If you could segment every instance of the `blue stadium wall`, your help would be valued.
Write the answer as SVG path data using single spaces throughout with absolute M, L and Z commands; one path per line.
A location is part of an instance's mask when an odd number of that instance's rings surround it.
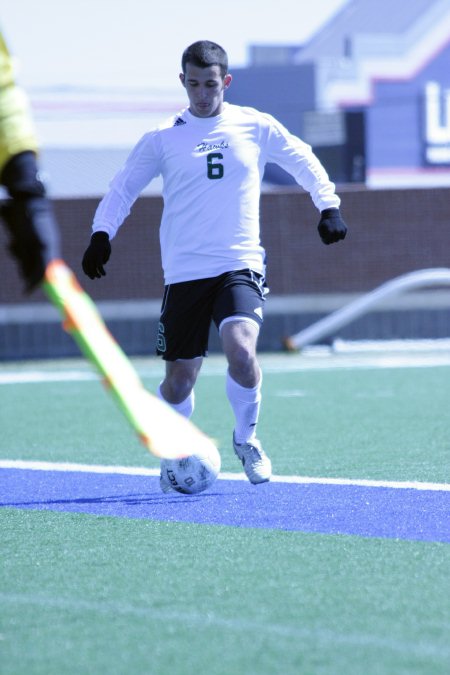
M 439 85 L 441 96 L 439 103 L 440 110 L 439 114 L 441 127 L 446 127 L 450 135 L 450 119 L 446 110 L 446 93 L 450 88 L 450 44 L 441 52 L 411 79 L 402 81 L 375 81 L 373 85 L 373 96 L 371 104 L 366 109 L 366 150 L 367 166 L 374 169 L 385 168 L 397 168 L 419 169 L 432 166 L 425 156 L 427 144 L 425 136 L 426 116 L 426 85 L 432 81 Z M 447 162 L 435 163 L 434 166 L 450 166 L 450 158 Z M 446 145 L 450 149 L 450 141 Z

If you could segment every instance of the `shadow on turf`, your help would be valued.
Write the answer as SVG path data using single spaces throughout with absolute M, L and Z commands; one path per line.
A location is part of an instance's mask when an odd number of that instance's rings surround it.
M 31 507 L 35 506 L 40 507 L 59 505 L 80 504 L 96 504 L 119 503 L 132 506 L 139 506 L 145 504 L 168 504 L 173 503 L 180 504 L 184 502 L 191 504 L 219 494 L 215 492 L 207 492 L 195 495 L 171 494 L 143 494 L 139 493 L 135 494 L 120 495 L 97 497 L 88 497 L 69 499 L 51 499 L 15 502 L 0 502 L 0 507 Z

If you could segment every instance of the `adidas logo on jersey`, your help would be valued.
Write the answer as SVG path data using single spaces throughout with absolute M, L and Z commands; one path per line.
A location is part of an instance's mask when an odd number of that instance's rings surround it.
M 187 124 L 186 123 L 186 121 L 179 117 L 175 120 L 173 127 L 180 126 Z

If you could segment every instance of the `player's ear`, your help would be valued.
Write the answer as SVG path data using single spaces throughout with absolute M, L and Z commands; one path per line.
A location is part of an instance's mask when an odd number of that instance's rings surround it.
M 183 86 L 185 86 L 185 77 L 184 73 L 180 73 L 179 76 L 179 78 Z
M 224 89 L 227 89 L 230 85 L 232 81 L 232 75 L 228 73 L 225 77 L 224 80 Z

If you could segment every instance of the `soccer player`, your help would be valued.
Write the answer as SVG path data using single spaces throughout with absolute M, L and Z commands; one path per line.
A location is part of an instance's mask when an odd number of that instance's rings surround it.
M 259 205 L 261 183 L 266 162 L 276 163 L 291 174 L 310 195 L 320 213 L 319 234 L 326 245 L 345 238 L 347 228 L 339 212 L 340 200 L 326 172 L 308 145 L 292 135 L 273 117 L 253 109 L 225 103 L 224 94 L 232 82 L 226 51 L 211 41 L 198 41 L 183 52 L 180 79 L 186 91 L 189 104 L 187 108 L 143 136 L 111 183 L 95 214 L 90 242 L 82 261 L 83 270 L 92 279 L 103 277 L 111 251 L 110 242 L 143 189 L 155 176 L 162 175 L 164 208 L 160 229 L 160 241 L 165 284 L 157 342 L 157 353 L 166 361 L 166 372 L 157 394 L 187 418 L 194 410 L 194 386 L 208 347 L 208 337 L 211 321 L 216 324 L 227 361 L 226 392 L 235 416 L 233 446 L 249 480 L 255 484 L 269 481 L 272 471 L 271 462 L 256 435 L 261 399 L 262 377 L 256 351 L 267 289 L 265 282 L 265 253 L 260 240 Z M 161 482 L 162 491 L 169 491 L 171 487 Z
M 9 198 L 1 207 L 0 213 L 10 236 L 9 249 L 18 262 L 21 275 L 25 282 L 26 290 L 31 291 L 42 281 L 47 263 L 53 259 L 59 257 L 59 233 L 51 205 L 46 195 L 46 191 L 38 173 L 37 156 L 38 147 L 26 97 L 23 91 L 15 83 L 11 58 L 3 38 L 0 33 L 0 184 L 6 188 Z

